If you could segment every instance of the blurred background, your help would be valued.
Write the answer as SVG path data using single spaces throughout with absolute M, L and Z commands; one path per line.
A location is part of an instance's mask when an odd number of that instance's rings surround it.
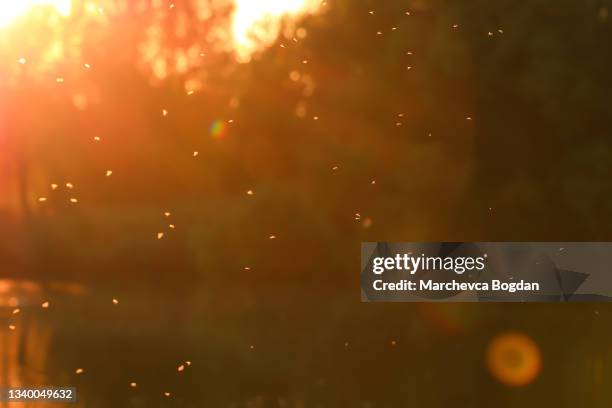
M 360 304 L 359 255 L 361 241 L 604 241 L 612 238 L 612 123 L 609 1 L 361 0 L 20 0 L 0 3 L 0 386 L 77 386 L 80 407 L 448 407 L 609 406 L 612 400 L 612 309 L 604 304 Z

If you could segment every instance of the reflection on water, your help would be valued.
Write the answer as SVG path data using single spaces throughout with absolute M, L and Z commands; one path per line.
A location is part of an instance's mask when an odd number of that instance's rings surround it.
M 377 309 L 360 307 L 354 300 L 305 288 L 289 293 L 267 293 L 244 303 L 244 294 L 227 290 L 216 298 L 209 292 L 184 288 L 117 291 L 99 288 L 88 290 L 78 285 L 0 280 L 0 386 L 76 386 L 80 407 L 243 407 L 398 407 L 410 402 L 438 408 L 457 401 L 460 406 L 489 407 L 502 400 L 518 401 L 516 406 L 600 406 L 597 402 L 612 400 L 606 368 L 611 359 L 609 322 L 612 317 L 601 304 L 594 314 L 592 305 L 478 305 L 457 306 L 449 305 L 424 313 L 415 305 L 381 305 Z M 542 352 L 543 371 L 519 388 L 498 381 L 486 368 L 487 343 L 512 327 L 527 334 Z M 517 374 L 514 358 L 508 360 L 504 351 L 493 355 L 504 373 Z M 555 392 L 560 385 L 568 384 L 570 377 L 583 379 L 564 395 Z M 530 320 L 550 322 L 546 328 L 533 328 L 525 317 L 528 312 Z M 573 336 L 564 336 L 567 321 L 576 322 Z M 452 319 L 455 330 L 449 331 L 437 321 Z M 529 357 L 521 343 L 511 342 L 510 346 Z M 454 315 L 479 315 L 470 321 Z M 27 408 L 52 404 L 20 405 Z M 607 396 L 595 396 L 595 389 Z
M 31 311 L 33 305 L 40 304 L 44 292 L 39 284 L 29 281 L 0 280 L 0 318 L 3 324 L 3 328 L 0 332 L 0 385 L 7 387 L 22 387 L 36 385 L 46 385 L 47 360 L 52 330 L 51 325 L 38 313 Z M 20 404 L 24 407 L 34 407 L 41 404 Z M 1 406 L 9 405 L 0 403 Z
M 55 329 L 57 322 L 49 312 L 49 297 L 60 297 L 68 300 L 85 295 L 87 290 L 79 284 L 60 282 L 47 282 L 43 284 L 28 280 L 16 280 L 2 279 L 0 283 L 0 318 L 2 325 L 0 332 L 0 387 L 63 386 L 68 385 L 62 382 L 63 376 L 51 375 L 55 372 L 49 361 L 52 355 L 51 350 Z M 39 403 L 20 403 L 20 407 L 59 406 L 59 404 Z M 9 406 L 0 402 L 0 407 Z

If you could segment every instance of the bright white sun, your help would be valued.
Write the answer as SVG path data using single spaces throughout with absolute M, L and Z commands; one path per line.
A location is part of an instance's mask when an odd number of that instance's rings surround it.
M 64 16 L 69 15 L 71 10 L 71 0 L 0 0 L 0 28 L 9 25 L 15 19 L 28 13 L 32 8 L 41 6 L 52 7 L 55 11 Z
M 234 0 L 234 9 L 232 25 L 232 36 L 238 59 L 244 61 L 249 60 L 252 53 L 273 43 L 279 34 L 283 19 L 288 17 L 296 19 L 306 14 L 315 12 L 321 4 L 321 0 Z

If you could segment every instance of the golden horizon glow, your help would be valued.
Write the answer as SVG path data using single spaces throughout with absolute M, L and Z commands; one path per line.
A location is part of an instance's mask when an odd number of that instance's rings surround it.
M 234 9 L 231 32 L 237 58 L 242 62 L 246 62 L 250 60 L 252 54 L 272 44 L 280 34 L 282 27 L 283 19 L 288 18 L 295 19 L 307 14 L 315 12 L 321 4 L 321 0 L 286 0 L 282 1 L 274 0 L 234 0 Z
M 15 1 L 4 1 L 0 2 L 0 28 L 8 26 L 16 19 L 26 14 L 36 7 L 50 7 L 63 16 L 69 16 L 72 7 L 71 0 L 17 0 Z
M 146 29 L 146 37 L 138 46 L 141 59 L 138 63 L 156 80 L 162 80 L 173 74 L 183 74 L 202 65 L 206 51 L 213 50 L 233 53 L 237 62 L 245 63 L 251 60 L 253 55 L 273 45 L 280 36 L 295 40 L 304 38 L 307 30 L 296 27 L 301 17 L 318 12 L 322 0 L 223 0 L 233 7 L 230 19 L 221 21 L 222 26 L 213 27 L 208 33 L 199 33 L 193 44 L 175 46 L 164 41 L 167 27 L 162 23 L 169 14 L 186 12 L 180 10 L 170 11 L 161 2 L 150 6 L 155 13 L 150 24 Z M 30 64 L 29 72 L 51 70 L 55 63 L 66 58 L 79 58 L 82 32 L 67 29 L 71 38 L 62 35 L 68 18 L 74 11 L 73 0 L 0 0 L 0 30 L 13 30 L 41 11 L 46 11 L 50 18 L 45 21 L 37 19 L 37 24 L 48 24 L 49 35 L 39 41 L 29 37 L 30 31 L 14 32 L 18 41 L 10 40 L 1 43 L 11 60 L 23 65 Z M 87 1 L 84 9 L 85 13 L 79 15 L 79 19 L 109 22 L 102 18 L 106 10 Z M 197 11 L 195 15 L 198 22 L 211 17 L 203 11 L 207 8 L 198 0 L 185 0 Z M 108 12 L 120 12 L 118 8 L 109 7 Z M 210 39 L 208 46 L 200 45 L 203 35 L 205 44 Z

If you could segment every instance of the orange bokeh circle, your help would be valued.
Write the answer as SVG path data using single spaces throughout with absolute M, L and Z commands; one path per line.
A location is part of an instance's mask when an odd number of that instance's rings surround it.
M 506 332 L 495 337 L 488 346 L 486 358 L 488 368 L 494 378 L 506 385 L 516 387 L 524 386 L 530 384 L 540 373 L 542 366 L 542 359 L 540 350 L 537 344 L 528 336 L 519 332 Z

